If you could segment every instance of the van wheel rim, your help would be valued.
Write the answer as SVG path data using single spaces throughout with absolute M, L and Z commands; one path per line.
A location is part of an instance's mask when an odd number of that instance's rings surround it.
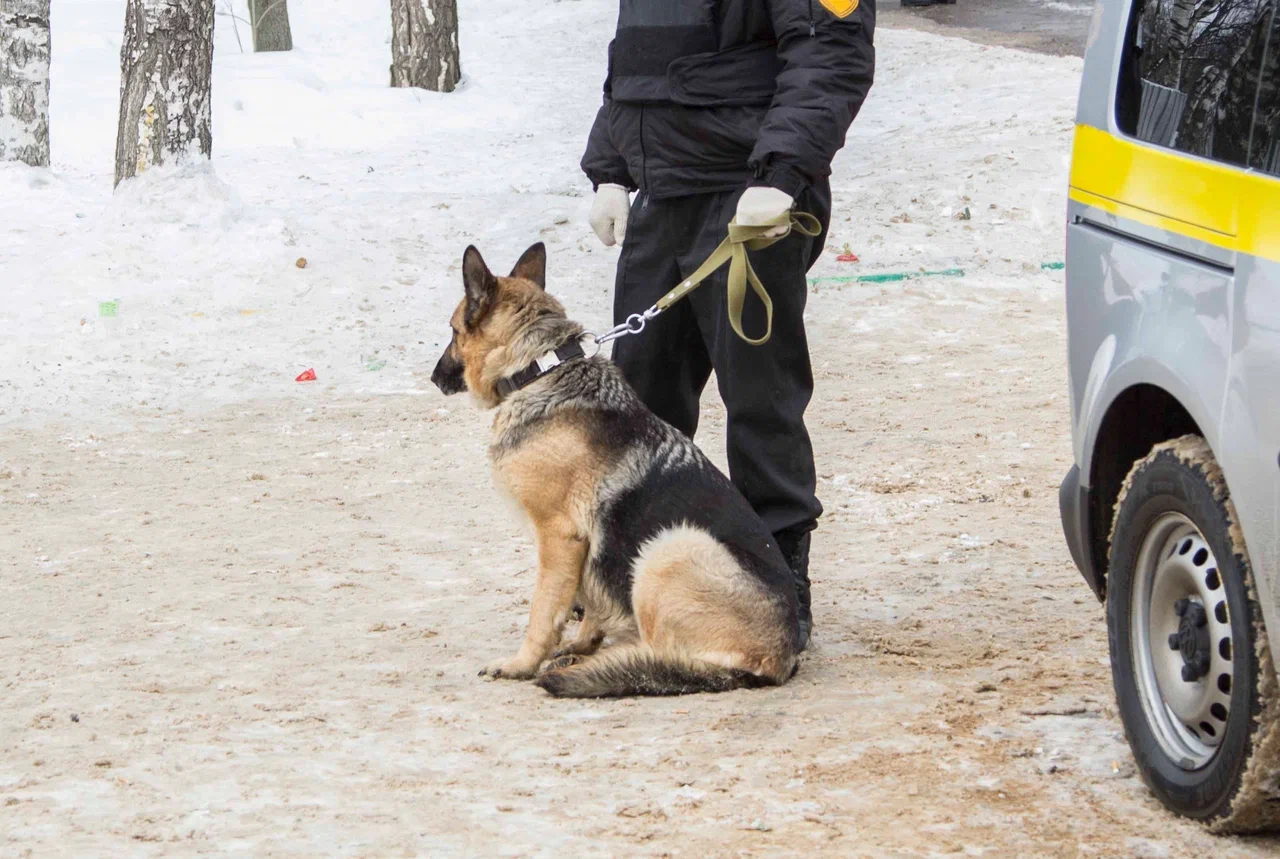
M 1219 566 L 1213 552 L 1195 524 L 1181 513 L 1168 513 L 1158 518 L 1147 532 L 1138 557 L 1130 616 L 1130 631 L 1138 693 L 1148 722 L 1164 753 L 1183 770 L 1194 771 L 1210 764 L 1227 729 L 1234 681 L 1231 620 Z

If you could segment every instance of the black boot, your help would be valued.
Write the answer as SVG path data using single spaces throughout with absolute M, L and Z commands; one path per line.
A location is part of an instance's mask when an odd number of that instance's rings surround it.
M 777 533 L 775 537 L 784 557 L 793 573 L 799 611 L 799 651 L 804 651 L 807 647 L 812 627 L 811 600 L 811 587 L 809 577 L 809 555 L 811 540 L 811 526 L 804 526 Z

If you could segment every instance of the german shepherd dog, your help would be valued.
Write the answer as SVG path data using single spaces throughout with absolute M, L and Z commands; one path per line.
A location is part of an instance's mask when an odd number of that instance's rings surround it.
M 515 656 L 496 661 L 479 673 L 492 678 L 531 680 L 554 696 L 584 698 L 641 695 L 671 695 L 783 684 L 797 671 L 798 611 L 792 575 L 771 534 L 740 493 L 690 439 L 647 410 L 610 360 L 583 355 L 584 330 L 545 289 L 546 249 L 540 242 L 524 253 L 508 278 L 494 276 L 474 246 L 463 257 L 464 295 L 451 318 L 452 338 L 431 379 L 446 396 L 468 390 L 481 406 L 496 409 L 489 455 L 498 487 L 519 505 L 536 532 L 538 571 L 527 633 Z M 562 642 L 562 632 L 578 605 L 584 611 L 576 639 Z

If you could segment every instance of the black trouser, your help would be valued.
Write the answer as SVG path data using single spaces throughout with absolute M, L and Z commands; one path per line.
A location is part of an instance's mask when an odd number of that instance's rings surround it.
M 795 232 L 766 250 L 751 254 L 752 265 L 774 301 L 773 338 L 763 346 L 748 345 L 733 332 L 726 311 L 727 265 L 687 298 L 650 323 L 641 335 L 621 338 L 614 345 L 613 358 L 643 401 L 659 416 L 692 437 L 698 425 L 700 395 L 713 369 L 728 413 L 727 442 L 730 477 L 773 533 L 795 528 L 811 529 L 823 510 L 815 495 L 816 479 L 812 445 L 803 418 L 813 391 L 813 379 L 803 318 L 807 295 L 807 272 L 822 251 L 830 215 L 830 188 L 825 184 L 809 188 L 797 202 L 797 208 L 815 215 L 823 224 L 823 234 L 815 239 Z M 640 194 L 633 205 L 618 268 L 614 309 L 615 323 L 644 310 L 697 269 L 725 237 L 742 191 L 645 201 Z M 758 337 L 765 329 L 764 307 L 749 294 L 742 327 L 749 336 Z

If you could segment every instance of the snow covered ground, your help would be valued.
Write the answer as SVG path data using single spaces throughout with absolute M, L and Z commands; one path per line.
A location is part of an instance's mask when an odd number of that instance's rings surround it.
M 461 1 L 463 87 L 450 96 L 386 88 L 390 30 L 384 3 L 293 0 L 294 53 L 241 54 L 227 17 L 218 18 L 212 168 L 151 175 L 111 193 L 122 0 L 55 2 L 51 172 L 0 164 L 0 853 L 7 855 L 790 855 L 1266 855 L 1274 844 L 1212 839 L 1161 812 L 1136 779 L 1111 706 L 1102 615 L 1070 564 L 1057 527 L 1055 488 L 1069 458 L 1060 275 L 1040 267 L 1061 259 L 1065 180 L 1079 64 L 907 31 L 880 30 L 878 83 L 835 167 L 836 220 L 809 307 L 819 389 L 811 420 L 828 514 L 815 546 L 817 638 L 795 681 L 782 689 L 666 701 L 552 702 L 530 686 L 480 682 L 474 671 L 518 643 L 532 579 L 533 548 L 490 490 L 483 459 L 486 418 L 428 385 L 458 293 L 461 250 L 475 242 L 497 268 L 539 239 L 550 247 L 550 288 L 588 326 L 606 325 L 616 249 L 601 248 L 585 224 L 590 189 L 575 166 L 597 105 L 615 4 L 608 0 Z M 965 275 L 868 286 L 825 279 L 948 267 Z M 703 445 L 722 462 L 723 411 L 709 392 Z M 862 263 L 836 261 L 846 243 Z
M 228 17 L 218 18 L 214 89 L 214 170 L 195 177 L 156 175 L 111 195 L 122 3 L 108 0 L 66 0 L 55 9 L 52 130 L 55 164 L 51 172 L 0 167 L 0 265 L 5 289 L 0 325 L 18 335 L 0 342 L 0 416 L 30 422 L 49 417 L 126 419 L 140 408 L 200 408 L 263 395 L 313 396 L 295 389 L 293 377 L 314 366 L 322 385 L 352 393 L 387 393 L 424 388 L 414 375 L 439 349 L 445 307 L 455 300 L 460 250 L 473 240 L 499 264 L 539 238 L 550 244 L 553 287 L 593 325 L 604 325 L 614 252 L 598 247 L 584 224 L 590 189 L 576 167 L 598 101 L 614 4 L 592 0 L 463 8 L 464 86 L 451 96 L 387 88 L 389 24 L 381 5 L 312 0 L 292 11 L 297 50 L 289 54 L 240 54 Z M 851 243 L 870 271 L 965 266 L 977 273 L 1012 274 L 1059 255 L 1065 146 L 1076 75 L 1072 61 L 1024 58 L 1025 71 L 1009 75 L 1010 55 L 907 33 L 887 33 L 881 45 L 880 83 L 837 166 L 839 212 L 834 244 Z M 119 301 L 117 318 L 99 319 L 101 302 Z M 832 257 L 814 275 L 847 273 Z M 968 205 L 975 220 L 962 224 L 948 218 Z

